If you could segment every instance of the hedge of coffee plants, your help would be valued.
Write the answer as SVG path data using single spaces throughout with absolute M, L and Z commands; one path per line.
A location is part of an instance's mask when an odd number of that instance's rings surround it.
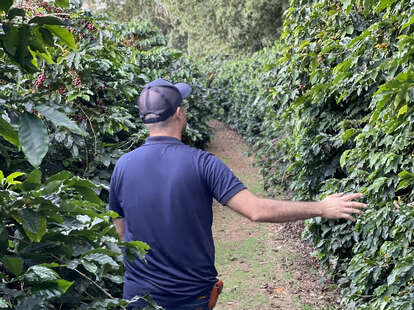
M 271 194 L 276 186 L 283 185 L 292 191 L 297 199 L 319 199 L 333 192 L 362 192 L 368 207 L 364 215 L 358 216 L 356 221 L 314 219 L 308 221 L 304 234 L 314 243 L 316 256 L 326 264 L 343 289 L 342 305 L 344 309 L 414 309 L 414 128 L 414 2 L 393 0 L 365 1 L 348 0 L 340 1 L 323 1 L 292 0 L 285 16 L 282 35 L 272 48 L 247 58 L 214 60 L 206 69 L 206 85 L 210 86 L 209 99 L 221 103 L 219 115 L 240 132 L 255 146 L 258 164 L 263 174 L 266 188 Z
M 127 243 L 120 242 L 111 221 L 117 215 L 106 211 L 105 204 L 110 175 L 117 158 L 142 144 L 148 134 L 139 120 L 136 100 L 145 83 L 160 77 L 173 82 L 187 81 L 194 89 L 188 100 L 188 125 L 183 142 L 202 148 L 212 135 L 206 123 L 210 115 L 209 107 L 201 102 L 205 92 L 199 71 L 192 61 L 180 52 L 165 48 L 166 40 L 147 24 L 133 21 L 127 24 L 115 23 L 103 16 L 97 16 L 79 9 L 75 2 L 66 0 L 46 1 L 25 0 L 21 1 L 6 0 L 0 2 L 0 238 L 0 308 L 19 309 L 124 309 L 129 302 L 121 299 L 123 277 L 122 250 L 131 258 L 143 258 L 149 246 L 139 241 Z M 158 308 L 148 296 L 148 309 Z
M 210 139 L 210 133 L 205 123 L 206 118 L 209 114 L 208 107 L 201 104 L 203 89 L 198 71 L 191 61 L 179 52 L 165 48 L 166 40 L 148 25 L 132 22 L 128 24 L 115 23 L 103 17 L 97 17 L 82 11 L 71 11 L 51 14 L 57 10 L 44 2 L 38 3 L 34 1 L 27 12 L 38 15 L 27 21 L 17 16 L 5 16 L 4 25 L 12 25 L 3 39 L 3 58 L 1 91 L 2 125 L 14 127 L 20 139 L 5 139 L 21 148 L 22 152 L 9 156 L 11 145 L 7 144 L 0 152 L 3 160 L 0 169 L 12 171 L 26 163 L 36 167 L 42 162 L 41 169 L 48 173 L 68 168 L 77 170 L 77 174 L 106 181 L 114 163 L 121 154 L 141 144 L 147 134 L 141 123 L 135 102 L 143 86 L 154 78 L 162 77 L 173 82 L 186 81 L 192 85 L 194 90 L 189 100 L 188 130 L 184 139 L 187 143 L 201 147 Z M 24 49 L 15 48 L 25 54 L 11 57 L 8 46 L 26 43 L 30 44 Z M 51 28 L 57 33 L 59 40 L 53 47 L 45 47 L 53 37 Z M 12 60 L 19 62 L 18 57 L 24 57 L 25 63 L 18 67 Z M 26 28 L 30 30 L 27 38 L 22 35 Z M 29 144 L 36 140 L 37 145 Z

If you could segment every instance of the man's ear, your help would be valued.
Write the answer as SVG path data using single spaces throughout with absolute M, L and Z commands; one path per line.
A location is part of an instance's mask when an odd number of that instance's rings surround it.
M 178 118 L 182 118 L 184 113 L 184 109 L 183 111 L 182 107 L 178 106 L 180 107 L 177 107 L 177 109 L 175 113 Z

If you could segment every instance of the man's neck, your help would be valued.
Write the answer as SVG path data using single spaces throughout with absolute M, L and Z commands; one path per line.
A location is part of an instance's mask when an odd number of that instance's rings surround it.
M 181 140 L 182 136 L 181 132 L 177 132 L 163 131 L 159 131 L 155 132 L 150 132 L 150 137 L 161 136 L 167 136 L 175 138 L 179 140 Z

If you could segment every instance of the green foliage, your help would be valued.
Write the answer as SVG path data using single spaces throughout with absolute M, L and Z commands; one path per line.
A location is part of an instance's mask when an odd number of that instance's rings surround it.
M 115 23 L 103 17 L 98 17 L 70 8 L 66 13 L 59 13 L 60 18 L 50 15 L 37 16 L 30 19 L 29 23 L 36 22 L 49 31 L 51 41 L 43 40 L 48 49 L 42 55 L 32 54 L 32 62 L 41 67 L 41 72 L 33 75 L 23 72 L 24 64 L 18 62 L 20 67 L 7 63 L 11 59 L 4 55 L 0 60 L 6 65 L 1 73 L 0 94 L 1 105 L 0 136 L 8 142 L 0 151 L 0 156 L 4 159 L 0 168 L 9 171 L 22 169 L 23 155 L 32 166 L 41 167 L 43 172 L 48 174 L 65 169 L 107 184 L 115 162 L 124 153 L 142 144 L 148 132 L 138 119 L 139 114 L 135 102 L 144 84 L 155 78 L 162 77 L 173 82 L 185 81 L 192 85 L 193 92 L 188 100 L 188 127 L 183 139 L 187 143 L 202 148 L 212 134 L 206 124 L 209 114 L 209 107 L 202 104 L 204 89 L 197 69 L 190 59 L 180 52 L 165 48 L 166 40 L 148 25 L 133 22 L 126 24 Z M 41 15 L 58 9 L 42 4 L 27 11 L 28 17 L 36 11 Z M 58 42 L 65 42 L 75 49 L 69 50 Z M 14 27 L 23 27 L 26 21 L 22 20 L 20 24 Z M 9 24 L 7 18 L 3 24 Z M 55 24 L 69 25 L 64 27 Z
M 66 29 L 61 26 L 65 24 L 64 20 L 54 16 L 35 16 L 26 22 L 26 10 L 16 7 L 10 8 L 14 2 L 7 1 L 1 8 L 6 14 L 1 21 L 3 33 L 0 36 L 0 45 L 5 53 L 13 60 L 21 65 L 26 71 L 33 72 L 37 72 L 37 56 L 49 61 L 52 59 L 48 48 L 51 44 L 54 35 L 65 45 L 74 50 L 75 46 L 73 36 Z M 19 22 L 15 23 L 18 18 Z
M 189 54 L 196 55 L 205 55 L 220 51 L 231 52 L 236 53 L 257 51 L 266 46 L 271 46 L 274 40 L 278 38 L 280 29 L 282 22 L 282 15 L 284 10 L 287 5 L 287 1 L 282 0 L 264 1 L 250 0 L 238 1 L 233 0 L 209 1 L 200 1 L 188 0 L 182 1 L 164 0 L 165 3 L 172 14 L 178 21 L 176 22 L 178 31 L 187 33 L 188 39 L 188 43 L 187 50 Z
M 85 304 L 95 307 L 99 304 L 100 309 L 124 309 L 128 302 L 120 298 L 123 268 L 121 249 L 126 248 L 130 253 L 138 252 L 142 258 L 150 247 L 141 242 L 119 242 L 116 231 L 111 222 L 114 213 L 105 211 L 104 204 L 94 192 L 100 188 L 87 180 L 72 176 L 69 172 L 64 171 L 49 178 L 46 182 L 42 183 L 40 170 L 33 170 L 22 182 L 15 179 L 23 177 L 24 173 L 13 173 L 6 178 L 0 170 L 0 203 L 1 207 L 0 236 L 0 266 L 2 283 L 0 287 L 1 304 L 2 308 L 24 309 L 38 309 L 38 307 L 56 309 L 84 309 Z
M 0 308 L 27 309 L 125 309 L 129 301 L 121 299 L 123 278 L 122 249 L 128 259 L 145 259 L 149 246 L 139 241 L 120 243 L 111 220 L 117 215 L 105 211 L 109 180 L 115 162 L 123 154 L 141 145 L 149 133 L 141 123 L 135 102 L 144 85 L 155 78 L 162 77 L 172 82 L 188 82 L 194 89 L 186 103 L 188 107 L 188 126 L 183 138 L 184 142 L 202 148 L 210 138 L 211 132 L 206 123 L 210 116 L 209 107 L 202 102 L 205 91 L 198 69 L 191 60 L 180 52 L 166 48 L 166 39 L 147 24 L 138 22 L 122 23 L 114 22 L 105 17 L 85 13 L 64 0 L 53 2 L 25 1 L 20 7 L 2 1 L 0 16 L 0 104 L 0 276 Z M 148 301 L 147 309 L 160 309 L 149 296 L 138 297 Z
M 124 22 L 136 19 L 135 20 L 147 21 L 151 23 L 151 25 L 156 27 L 165 35 L 172 31 L 175 23 L 174 20 L 165 4 L 161 1 L 145 0 L 126 0 L 122 2 L 114 0 L 106 0 L 102 1 L 94 0 L 86 0 L 85 3 L 88 8 L 95 12 L 103 12 L 112 18 L 119 21 Z
M 179 1 L 171 0 L 158 1 L 142 0 L 127 0 L 122 2 L 111 0 L 100 1 L 90 0 L 86 3 L 91 9 L 100 10 L 122 21 L 126 21 L 136 18 L 148 21 L 160 29 L 168 38 L 169 46 L 176 48 L 196 56 L 207 55 L 218 52 L 245 53 L 257 51 L 266 46 L 271 46 L 274 40 L 279 37 L 282 23 L 282 13 L 287 6 L 288 0 L 274 0 L 270 1 L 246 0 L 241 1 L 225 0 L 196 1 L 192 0 Z
M 297 199 L 320 199 L 333 192 L 363 192 L 369 207 L 364 216 L 359 217 L 356 223 L 317 219 L 308 221 L 305 234 L 315 245 L 317 255 L 323 263 L 328 265 L 343 287 L 343 306 L 347 309 L 413 309 L 413 237 L 414 163 L 412 152 L 414 147 L 413 114 L 414 91 L 413 66 L 413 3 L 406 1 L 294 1 L 286 12 L 281 40 L 272 48 L 240 60 L 211 61 L 206 65 L 207 77 L 206 84 L 210 86 L 210 100 L 220 102 L 222 117 L 242 133 L 256 147 L 258 164 L 264 177 L 266 189 L 272 193 L 275 184 L 282 185 L 293 191 Z
M 47 129 L 41 120 L 37 117 L 32 114 L 26 112 L 20 117 L 19 128 L 19 141 L 22 146 L 22 149 L 26 156 L 28 160 L 34 167 L 38 167 L 46 154 L 48 150 L 49 144 L 49 138 L 47 133 Z

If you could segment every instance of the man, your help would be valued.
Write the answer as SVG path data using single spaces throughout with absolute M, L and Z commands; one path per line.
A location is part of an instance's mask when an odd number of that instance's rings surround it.
M 258 222 L 285 222 L 316 217 L 353 219 L 352 214 L 363 214 L 358 208 L 364 208 L 364 204 L 352 200 L 362 197 L 362 194 L 334 194 L 319 202 L 292 202 L 258 198 L 247 189 L 220 160 L 211 154 L 185 145 L 181 141 L 181 135 L 186 126 L 186 112 L 180 103 L 191 93 L 191 87 L 184 83 L 172 84 L 162 79 L 158 79 L 146 85 L 138 101 L 140 116 L 150 133 L 144 145 L 121 157 L 117 163 L 111 180 L 110 193 L 110 209 L 117 212 L 121 217 L 114 221 L 121 239 L 127 241 L 140 240 L 149 244 L 151 248 L 146 257 L 147 263 L 137 260 L 132 262 L 125 259 L 126 270 L 124 288 L 124 298 L 130 299 L 137 295 L 151 294 L 157 303 L 169 310 L 207 310 L 213 307 L 215 303 L 212 299 L 209 304 L 210 293 L 217 282 L 217 272 L 214 265 L 214 246 L 211 229 L 212 221 L 212 204 L 213 198 L 253 221 Z M 143 307 L 144 303 L 135 303 L 134 306 Z

